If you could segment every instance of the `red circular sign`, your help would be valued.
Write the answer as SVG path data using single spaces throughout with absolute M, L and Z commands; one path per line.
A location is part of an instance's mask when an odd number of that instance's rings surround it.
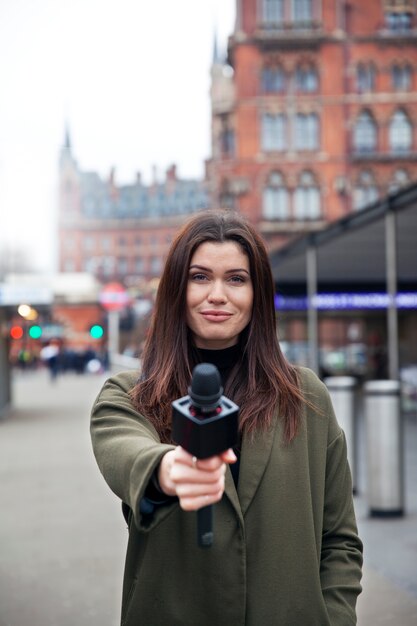
M 130 302 L 130 298 L 126 290 L 122 284 L 114 282 L 106 285 L 102 290 L 99 297 L 99 301 L 104 308 L 109 311 L 116 311 L 121 310 L 127 306 Z

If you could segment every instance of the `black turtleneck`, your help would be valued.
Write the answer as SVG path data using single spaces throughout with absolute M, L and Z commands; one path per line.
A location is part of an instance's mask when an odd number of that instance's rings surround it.
M 214 350 L 208 349 L 196 348 L 196 352 L 199 358 L 199 362 L 206 362 L 215 365 L 218 369 L 221 376 L 223 387 L 225 387 L 228 377 L 233 367 L 240 357 L 241 351 L 239 344 L 227 348 Z

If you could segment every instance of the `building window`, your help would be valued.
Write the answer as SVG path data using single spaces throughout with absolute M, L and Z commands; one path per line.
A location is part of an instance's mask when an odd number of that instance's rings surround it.
M 101 247 L 103 251 L 109 251 L 111 248 L 111 241 L 110 237 L 106 236 L 103 236 L 101 239 Z
M 135 262 L 135 271 L 138 273 L 143 273 L 144 269 L 144 261 L 142 257 L 136 257 Z
M 228 156 L 233 156 L 235 151 L 234 148 L 234 131 L 229 129 L 223 129 L 220 137 L 221 145 L 221 150 L 223 155 Z
M 96 208 L 96 202 L 95 198 L 91 196 L 87 196 L 84 201 L 84 210 L 87 216 L 88 215 L 94 215 Z
M 313 16 L 312 0 L 292 0 L 291 4 L 292 12 L 291 11 L 293 21 L 297 24 L 309 24 L 312 22 Z
M 297 90 L 305 93 L 309 93 L 317 91 L 318 87 L 318 77 L 316 69 L 313 65 L 304 65 L 297 67 L 295 75 L 296 85 Z
M 372 173 L 368 171 L 364 171 L 359 174 L 354 190 L 353 198 L 354 210 L 361 210 L 378 199 L 379 193 Z
M 278 67 L 264 67 L 262 74 L 262 88 L 265 93 L 277 93 L 285 91 L 285 74 L 282 68 Z
M 128 270 L 128 262 L 126 258 L 124 257 L 120 257 L 118 260 L 117 264 L 117 268 L 118 272 L 119 275 L 126 274 Z
M 262 118 L 262 134 L 261 139 L 262 149 L 266 151 L 283 151 L 286 147 L 286 117 L 282 114 L 264 114 Z
M 273 172 L 270 175 L 263 193 L 263 216 L 267 219 L 287 220 L 289 217 L 289 209 L 288 192 L 282 174 L 278 172 Z
M 93 249 L 94 245 L 94 239 L 90 236 L 86 236 L 83 240 L 83 247 L 84 251 L 90 251 Z
M 412 26 L 412 21 L 414 9 L 413 2 L 412 0 L 403 0 L 400 2 L 396 2 L 392 0 L 385 3 L 385 25 L 388 30 L 394 32 L 402 32 L 411 30 Z
M 66 237 L 63 241 L 65 251 L 68 252 L 72 252 L 75 248 L 75 239 L 71 237 Z
M 363 111 L 356 120 L 353 138 L 354 148 L 357 153 L 375 153 L 377 146 L 377 126 L 371 114 L 367 111 Z
M 318 116 L 315 114 L 297 114 L 295 120 L 295 147 L 299 150 L 316 150 L 319 146 L 319 125 Z
M 91 258 L 84 259 L 83 266 L 85 272 L 93 274 L 97 271 L 97 263 L 95 258 L 91 256 Z
M 411 30 L 412 20 L 412 14 L 404 12 L 402 13 L 389 13 L 387 16 L 387 21 L 390 30 L 399 31 L 403 32 Z
M 261 7 L 261 18 L 264 26 L 270 28 L 281 29 L 289 23 L 293 28 L 298 29 L 311 28 L 313 21 L 313 0 L 262 0 Z
M 161 272 L 162 268 L 162 259 L 159 257 L 154 257 L 156 256 L 150 258 L 150 270 L 152 274 L 157 274 Z
M 297 187 L 295 190 L 294 199 L 294 215 L 297 220 L 315 220 L 320 218 L 321 214 L 320 191 L 314 176 L 311 172 L 306 171 L 301 173 Z
M 411 86 L 412 71 L 410 65 L 402 65 L 394 64 L 391 69 L 391 81 L 393 90 L 400 91 L 406 91 L 410 90 Z
M 73 259 L 66 259 L 64 262 L 64 272 L 74 272 L 75 270 L 75 263 Z
M 274 27 L 282 27 L 284 22 L 284 0 L 263 0 L 262 5 L 262 15 L 263 21 L 267 26 Z
M 402 169 L 397 169 L 394 173 L 391 180 L 389 187 L 389 192 L 393 193 L 397 192 L 400 188 L 406 186 L 410 181 L 409 175 L 406 170 Z
M 229 157 L 233 157 L 235 150 L 235 137 L 234 132 L 230 125 L 230 121 L 228 115 L 222 115 L 220 118 L 221 126 L 219 138 L 220 146 L 220 152 L 222 156 Z
M 219 199 L 219 203 L 221 208 L 234 210 L 235 206 L 235 197 L 229 192 L 225 191 L 225 192 L 220 193 Z
M 230 209 L 235 209 L 235 197 L 232 191 L 231 184 L 228 179 L 223 179 L 220 186 L 219 195 L 219 203 L 221 208 Z
M 111 256 L 106 256 L 102 258 L 101 267 L 102 267 L 104 276 L 112 276 L 114 272 L 114 258 Z
M 357 89 L 360 93 L 371 92 L 375 90 L 376 71 L 372 63 L 367 64 L 359 64 L 356 71 Z
M 389 126 L 389 144 L 391 152 L 396 153 L 409 153 L 412 147 L 412 125 L 404 111 L 399 110 L 394 113 L 391 119 Z

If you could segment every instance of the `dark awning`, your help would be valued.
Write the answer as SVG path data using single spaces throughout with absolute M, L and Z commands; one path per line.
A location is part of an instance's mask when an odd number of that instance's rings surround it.
M 309 247 L 317 248 L 317 275 L 318 287 L 320 291 L 326 290 L 326 286 L 331 285 L 333 289 L 339 285 L 341 290 L 347 285 L 368 286 L 386 285 L 386 233 L 385 222 L 388 212 L 394 212 L 396 217 L 397 261 L 397 280 L 399 288 L 417 288 L 417 184 L 413 184 L 398 193 L 378 202 L 359 212 L 350 215 L 332 223 L 324 230 L 301 237 L 270 255 L 273 273 L 279 292 L 287 287 L 306 286 L 306 254 Z

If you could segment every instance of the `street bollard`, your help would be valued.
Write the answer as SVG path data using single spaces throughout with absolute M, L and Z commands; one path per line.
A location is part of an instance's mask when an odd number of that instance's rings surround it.
M 395 517 L 404 515 L 403 445 L 400 403 L 400 383 L 396 380 L 375 380 L 366 382 L 364 386 L 365 402 L 365 416 L 368 484 L 367 485 L 367 497 L 370 516 L 389 517 Z
M 350 466 L 352 477 L 353 492 L 356 493 L 357 489 L 356 478 L 356 439 L 355 416 L 355 400 L 356 386 L 357 382 L 355 378 L 346 376 L 325 377 L 324 382 L 328 389 L 336 416 L 339 423 L 345 434 L 347 445 L 348 462 Z

